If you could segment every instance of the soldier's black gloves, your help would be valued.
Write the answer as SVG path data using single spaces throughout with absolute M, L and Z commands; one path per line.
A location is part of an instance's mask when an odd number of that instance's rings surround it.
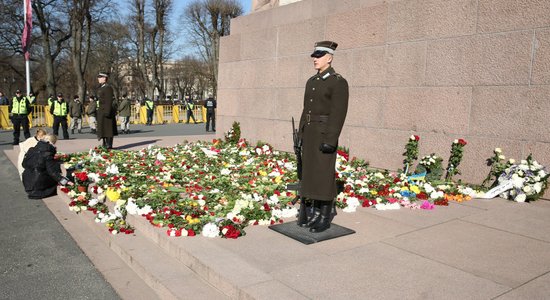
M 330 154 L 335 152 L 337 148 L 336 147 L 325 143 L 321 143 L 319 150 L 324 153 Z

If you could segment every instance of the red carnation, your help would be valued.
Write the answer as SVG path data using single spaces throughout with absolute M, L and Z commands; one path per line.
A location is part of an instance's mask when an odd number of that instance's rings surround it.
M 414 135 L 415 140 L 418 141 L 419 141 L 420 137 L 418 135 Z
M 458 139 L 458 143 L 463 146 L 464 146 L 468 143 L 463 139 Z

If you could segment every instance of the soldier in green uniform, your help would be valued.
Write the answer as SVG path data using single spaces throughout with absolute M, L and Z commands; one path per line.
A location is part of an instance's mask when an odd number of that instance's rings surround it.
M 116 104 L 113 87 L 107 82 L 108 78 L 108 74 L 105 72 L 100 72 L 97 77 L 99 85 L 100 85 L 97 92 L 97 96 L 99 104 L 97 111 L 97 133 L 98 140 L 102 140 L 102 146 L 108 149 L 113 149 L 113 138 L 118 134 L 116 122 Z
M 298 220 L 298 225 L 308 227 L 311 232 L 322 232 L 329 228 L 332 220 L 331 214 L 336 194 L 335 167 L 338 140 L 346 117 L 348 106 L 348 83 L 341 75 L 335 72 L 331 65 L 334 52 L 338 44 L 331 41 L 322 41 L 316 43 L 312 54 L 314 67 L 318 73 L 310 78 L 306 84 L 304 99 L 304 106 L 299 125 L 299 135 L 302 140 L 302 174 L 300 196 L 314 202 L 314 213 L 306 220 Z

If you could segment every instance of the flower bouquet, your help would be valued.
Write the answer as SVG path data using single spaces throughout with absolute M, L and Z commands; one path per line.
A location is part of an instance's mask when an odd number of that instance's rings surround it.
M 429 182 L 437 181 L 441 179 L 443 173 L 442 164 L 442 158 L 438 156 L 434 153 L 422 157 L 416 170 L 416 173 L 421 173 L 426 172 L 426 176 L 425 179 Z
M 501 197 L 510 199 L 519 202 L 527 202 L 539 199 L 544 193 L 547 187 L 547 182 L 549 175 L 546 171 L 545 167 L 541 165 L 535 160 L 533 160 L 531 153 L 526 160 L 522 160 L 519 164 L 514 164 L 504 170 L 498 180 L 501 184 L 507 181 L 511 181 L 513 186 L 512 189 L 505 192 L 500 195 Z
M 451 154 L 448 162 L 447 171 L 445 178 L 448 181 L 452 181 L 452 177 L 455 175 L 460 174 L 458 167 L 463 157 L 464 147 L 467 143 L 464 139 L 454 139 L 451 150 Z
M 88 188 L 89 185 L 91 180 L 86 171 L 81 171 L 83 172 L 74 172 L 73 175 L 75 183 L 75 185 L 77 188 L 79 192 L 87 192 Z
M 419 150 L 418 149 L 420 137 L 417 135 L 411 135 L 408 142 L 405 147 L 405 152 L 402 154 L 406 157 L 403 161 L 404 165 L 405 174 L 407 174 L 411 165 L 412 165 L 413 161 L 417 159 Z

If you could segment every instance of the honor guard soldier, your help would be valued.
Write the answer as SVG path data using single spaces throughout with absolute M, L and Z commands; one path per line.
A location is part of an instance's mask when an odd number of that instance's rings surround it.
M 13 135 L 13 145 L 18 145 L 19 143 L 21 126 L 23 129 L 25 139 L 27 139 L 30 137 L 29 122 L 28 116 L 31 108 L 31 104 L 27 97 L 22 96 L 22 92 L 17 89 L 16 94 L 9 103 L 8 109 L 10 118 L 12 122 L 14 130 Z
M 97 77 L 98 82 L 100 86 L 97 92 L 98 102 L 99 100 L 99 106 L 97 110 L 97 134 L 98 140 L 103 140 L 102 146 L 108 149 L 112 149 L 114 136 L 118 135 L 116 120 L 116 103 L 112 86 L 108 82 L 108 73 L 104 72 L 100 72 Z
M 336 153 L 338 145 L 338 139 L 344 124 L 347 112 L 349 94 L 347 81 L 331 67 L 333 56 L 338 44 L 331 41 L 322 41 L 315 44 L 312 55 L 314 68 L 318 72 L 307 81 L 305 91 L 303 109 L 300 120 L 299 131 L 299 136 L 302 140 L 302 174 L 300 196 L 313 202 L 314 209 L 311 216 L 298 220 L 298 225 L 308 227 L 311 232 L 322 232 L 329 228 L 333 217 L 335 213 L 334 202 L 337 192 L 335 174 Z M 301 205 L 301 209 L 305 209 L 305 205 Z
M 68 104 L 63 97 L 63 93 L 57 93 L 57 100 L 53 101 L 50 107 L 50 112 L 53 116 L 54 120 L 52 129 L 55 136 L 58 136 L 59 126 L 61 125 L 63 133 L 63 139 L 69 139 L 68 126 L 67 120 L 68 110 Z

